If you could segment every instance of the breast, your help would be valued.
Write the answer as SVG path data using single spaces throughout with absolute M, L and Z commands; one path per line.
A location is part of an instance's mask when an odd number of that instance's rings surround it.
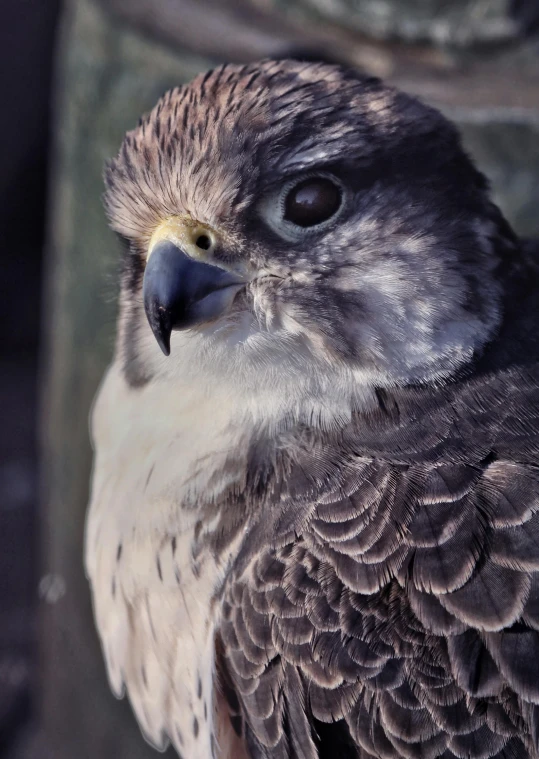
M 205 394 L 204 400 L 192 390 L 180 394 L 177 388 L 151 386 L 140 389 L 130 388 L 114 365 L 107 375 L 96 402 L 92 422 L 95 458 L 86 534 L 85 563 L 92 590 L 95 616 L 112 690 L 120 697 L 126 690 L 145 737 L 158 748 L 166 745 L 167 735 L 181 754 L 195 759 L 211 757 L 215 723 L 213 647 L 215 631 L 219 623 L 219 609 L 213 599 L 239 546 L 239 534 L 219 557 L 205 549 L 192 555 L 197 536 L 209 526 L 201 524 L 202 502 L 215 501 L 240 471 L 225 465 L 237 443 L 237 430 L 232 421 L 233 411 Z

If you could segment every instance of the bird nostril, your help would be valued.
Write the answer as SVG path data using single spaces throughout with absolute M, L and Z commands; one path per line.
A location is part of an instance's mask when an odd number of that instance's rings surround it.
M 212 243 L 211 238 L 207 235 L 203 234 L 198 236 L 194 244 L 199 248 L 203 250 L 207 250 L 211 247 Z

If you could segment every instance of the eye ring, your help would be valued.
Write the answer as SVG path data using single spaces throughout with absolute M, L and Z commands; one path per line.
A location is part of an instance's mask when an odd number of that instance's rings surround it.
M 319 171 L 312 171 L 297 175 L 271 190 L 261 200 L 258 205 L 258 212 L 271 229 L 282 238 L 291 242 L 300 240 L 310 235 L 318 234 L 337 220 L 347 206 L 348 198 L 348 192 L 346 187 L 339 178 L 329 172 Z M 340 195 L 340 205 L 331 216 L 319 223 L 309 226 L 299 226 L 286 218 L 286 199 L 291 190 L 308 180 L 328 180 L 337 188 Z

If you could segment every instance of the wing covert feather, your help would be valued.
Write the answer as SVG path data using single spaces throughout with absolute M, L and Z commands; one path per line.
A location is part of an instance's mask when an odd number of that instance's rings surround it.
M 249 533 L 242 554 L 225 587 L 222 624 L 227 669 L 237 690 L 252 757 L 320 759 L 335 736 L 346 746 L 346 757 L 477 759 L 531 759 L 538 756 L 539 660 L 539 395 L 535 379 L 510 374 L 495 381 L 487 377 L 480 388 L 472 383 L 422 404 L 406 395 L 398 400 L 398 419 L 380 412 L 345 431 L 333 448 L 316 449 L 316 441 L 295 457 L 302 476 L 294 480 L 294 463 L 288 465 L 286 486 L 279 489 L 280 507 Z

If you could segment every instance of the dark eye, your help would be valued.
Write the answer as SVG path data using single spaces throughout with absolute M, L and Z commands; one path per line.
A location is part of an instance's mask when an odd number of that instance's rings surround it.
M 287 194 L 284 205 L 284 219 L 300 227 L 310 227 L 321 223 L 332 217 L 340 207 L 342 200 L 340 188 L 336 184 L 326 177 L 317 177 L 306 179 L 294 186 Z

